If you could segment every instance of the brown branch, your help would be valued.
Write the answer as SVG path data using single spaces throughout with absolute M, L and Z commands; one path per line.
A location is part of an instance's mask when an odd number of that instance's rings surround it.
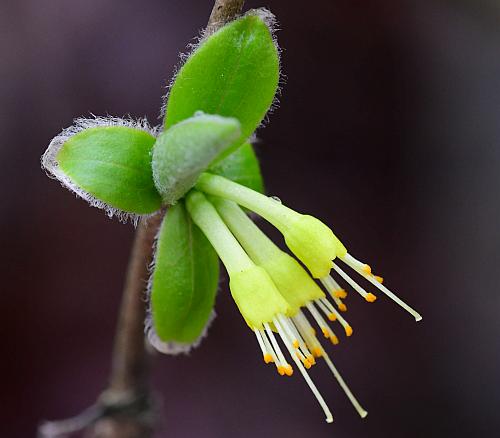
M 148 269 L 152 259 L 152 248 L 157 231 L 165 212 L 161 211 L 146 220 L 141 220 L 137 228 L 129 261 L 115 338 L 112 359 L 112 368 L 108 387 L 100 396 L 97 403 L 73 418 L 42 424 L 39 430 L 39 437 L 61 437 L 86 429 L 88 438 L 146 438 L 152 435 L 154 421 L 153 404 L 150 398 L 148 385 L 149 359 L 145 346 L 144 327 L 145 312 L 144 293 L 149 273 Z
M 213 7 L 207 26 L 204 32 L 206 36 L 210 35 L 221 27 L 226 23 L 232 20 L 241 13 L 244 4 L 244 0 L 216 0 Z
M 109 390 L 118 393 L 128 393 L 131 388 L 135 391 L 144 389 L 147 384 L 147 357 L 144 353 L 145 346 L 144 341 L 144 330 L 145 308 L 143 296 L 148 276 L 148 269 L 152 261 L 152 250 L 156 234 L 165 212 L 160 212 L 151 218 L 140 221 L 135 237 L 130 257 L 124 289 L 115 340 L 112 363 L 112 369 Z
M 149 362 L 144 337 L 145 304 L 143 299 L 148 275 L 148 268 L 153 257 L 152 250 L 155 237 L 164 214 L 163 210 L 147 220 L 141 220 L 137 229 L 129 261 L 117 328 L 112 359 L 112 369 L 108 387 L 100 396 L 97 403 L 74 418 L 42 424 L 39 430 L 39 436 L 49 438 L 62 437 L 85 429 L 87 438 L 148 438 L 152 436 L 154 425 L 154 408 L 149 389 Z M 216 0 L 213 7 L 205 32 L 206 37 L 240 14 L 245 0 Z

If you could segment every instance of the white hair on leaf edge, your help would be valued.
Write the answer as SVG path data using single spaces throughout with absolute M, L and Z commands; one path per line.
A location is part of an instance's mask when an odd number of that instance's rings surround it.
M 52 140 L 41 158 L 41 165 L 49 177 L 56 179 L 60 182 L 62 186 L 68 189 L 76 195 L 88 202 L 92 206 L 104 210 L 109 218 L 115 216 L 122 222 L 130 221 L 136 226 L 140 218 L 152 216 L 150 215 L 141 215 L 123 211 L 113 207 L 98 199 L 75 184 L 59 167 L 56 158 L 63 145 L 73 136 L 89 128 L 116 126 L 130 127 L 144 131 L 156 138 L 160 129 L 159 127 L 151 127 L 148 121 L 144 118 L 140 118 L 135 120 L 130 117 L 125 118 L 93 116 L 93 118 L 76 118 L 73 125 L 65 129 Z
M 199 346 L 203 339 L 207 336 L 209 327 L 216 316 L 216 312 L 212 310 L 211 314 L 200 336 L 192 343 L 181 343 L 173 341 L 168 341 L 166 342 L 161 340 L 155 331 L 151 312 L 149 310 L 145 322 L 145 331 L 148 342 L 158 351 L 164 354 L 172 355 L 187 354 L 193 349 Z
M 196 340 L 191 343 L 183 343 L 172 341 L 164 341 L 160 339 L 154 327 L 154 324 L 152 312 L 152 304 L 151 295 L 152 291 L 153 275 L 156 264 L 157 243 L 161 229 L 161 225 L 154 240 L 153 249 L 154 257 L 148 269 L 150 274 L 149 277 L 146 292 L 146 298 L 147 306 L 145 322 L 145 332 L 147 340 L 152 347 L 161 353 L 170 355 L 187 354 L 193 349 L 198 347 L 206 336 L 208 335 L 208 330 L 216 316 L 215 310 L 212 310 L 203 330 Z
M 259 8 L 247 11 L 243 16 L 252 15 L 258 16 L 266 25 L 269 29 L 272 39 L 277 51 L 279 66 L 279 78 L 277 90 L 270 106 L 263 119 L 257 129 L 264 127 L 269 121 L 269 115 L 273 113 L 279 106 L 279 96 L 281 95 L 282 87 L 285 82 L 285 78 L 281 71 L 281 54 L 282 50 L 279 46 L 277 41 L 276 32 L 280 30 L 278 26 L 276 17 L 271 11 L 266 8 Z M 179 54 L 180 60 L 179 64 L 175 67 L 172 78 L 166 87 L 166 92 L 162 98 L 162 104 L 159 117 L 158 118 L 164 122 L 166 115 L 166 111 L 169 95 L 178 74 L 180 70 L 185 63 L 197 49 L 207 38 L 214 34 L 206 34 L 206 29 L 203 29 L 198 36 L 193 39 L 196 41 L 187 45 L 187 51 Z M 243 17 L 237 15 L 233 21 Z
M 256 15 L 264 22 L 269 29 L 271 36 L 277 52 L 278 60 L 278 86 L 272 102 L 268 110 L 256 130 L 264 127 L 269 122 L 269 118 L 279 106 L 279 98 L 282 93 L 282 89 L 286 81 L 286 77 L 282 72 L 282 63 L 281 58 L 282 50 L 278 43 L 276 34 L 280 29 L 275 15 L 271 11 L 266 8 L 250 9 L 245 15 Z

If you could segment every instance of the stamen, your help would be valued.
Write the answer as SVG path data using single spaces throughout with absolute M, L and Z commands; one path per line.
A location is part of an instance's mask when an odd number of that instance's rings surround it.
M 370 295 L 374 295 L 368 293 L 360 286 L 353 280 L 351 279 L 347 273 L 346 273 L 340 268 L 335 264 L 333 264 L 333 269 L 354 289 L 362 296 L 365 300 L 370 301 Z
M 314 306 L 313 303 L 307 303 L 307 307 L 310 312 L 318 325 L 322 331 L 325 338 L 330 338 L 333 343 L 336 344 L 338 343 L 338 339 L 333 332 L 329 327 L 326 322 L 321 315 Z
M 367 416 L 368 412 L 362 407 L 358 401 L 354 396 L 342 377 L 327 354 L 321 346 L 323 356 L 328 366 L 332 372 L 335 378 L 351 402 L 354 407 L 357 411 L 361 418 L 365 418 Z
M 295 351 L 295 354 L 297 357 L 304 365 L 307 369 L 311 368 L 312 364 L 302 352 L 299 348 L 299 342 L 287 323 L 286 318 L 282 315 L 278 313 L 278 317 L 282 323 L 278 322 L 277 318 L 273 318 L 273 322 L 275 326 L 278 324 L 283 328 L 286 338 L 287 342 L 292 345 Z
M 298 349 L 300 345 L 299 341 L 286 322 L 286 318 L 283 315 L 279 314 L 280 321 L 285 321 L 285 324 L 283 324 L 283 327 L 288 336 L 290 340 L 290 341 L 295 349 Z
M 307 358 L 306 358 L 300 350 L 296 350 L 296 356 L 303 364 L 306 369 L 310 369 L 312 367 L 313 363 Z
M 291 375 L 291 373 L 289 374 L 291 366 L 286 360 L 274 336 L 274 334 L 270 327 L 268 323 L 264 323 L 264 327 L 274 349 L 280 362 L 280 366 L 278 367 L 278 371 L 280 375 L 285 375 L 283 374 Z
M 345 312 L 347 311 L 347 306 L 343 303 L 341 299 L 335 295 L 332 295 L 332 298 L 335 303 L 340 311 Z
M 327 276 L 320 279 L 320 280 L 323 285 L 333 298 L 340 298 L 345 299 L 347 296 L 347 292 L 329 275 Z
M 262 339 L 267 352 L 271 356 L 272 360 L 270 363 L 274 363 L 278 371 L 279 372 L 281 365 L 275 353 L 273 348 L 268 339 L 264 330 L 260 328 L 259 333 Z
M 278 321 L 276 319 L 275 325 L 285 345 L 306 382 L 316 398 L 323 410 L 325 414 L 327 423 L 333 423 L 333 417 L 331 412 L 322 396 L 315 385 L 302 364 L 297 358 L 294 354 L 293 347 L 287 340 L 283 329 Z
M 336 291 L 335 292 L 335 296 L 339 298 L 345 299 L 347 297 L 347 293 L 344 289 L 340 289 Z
M 301 350 L 294 346 L 294 341 L 294 336 L 290 337 L 290 332 L 289 327 L 287 330 L 286 318 L 285 320 L 285 324 L 281 323 L 274 317 L 273 322 L 275 326 L 279 325 L 283 328 L 284 334 L 286 337 L 286 343 L 290 344 L 293 347 L 296 357 L 302 362 L 306 369 L 311 369 L 312 363 L 308 359 L 302 352 Z M 277 318 L 281 317 L 284 319 L 283 315 L 279 314 Z M 295 340 L 298 344 L 298 340 Z M 285 338 L 284 341 L 285 343 Z
M 330 294 L 335 303 L 341 312 L 347 312 L 347 306 L 342 302 L 340 298 L 346 298 L 347 294 L 333 278 L 329 275 L 320 279 L 321 282 L 325 288 Z
M 341 299 L 337 299 L 336 302 L 337 305 L 340 311 L 345 312 L 347 311 L 347 306 L 343 303 L 339 300 Z
M 321 302 L 334 316 L 336 321 L 337 320 L 343 326 L 347 336 L 351 336 L 353 332 L 352 328 L 347 322 L 335 309 L 326 299 L 327 298 L 322 298 L 324 299 L 317 300 L 316 303 Z
M 316 337 L 313 333 L 314 330 L 305 316 L 301 310 L 292 318 L 297 328 L 305 340 L 309 349 L 315 357 L 321 357 L 321 350 L 319 342 Z
M 392 292 L 383 285 L 381 281 L 377 280 L 371 273 L 372 272 L 368 273 L 360 267 L 360 265 L 364 266 L 364 264 L 347 253 L 342 259 L 345 263 L 360 274 L 376 287 L 409 313 L 414 317 L 416 321 L 420 321 L 422 318 L 422 316 Z M 369 299 L 365 297 L 367 300 Z M 335 270 L 335 264 L 334 267 Z
M 329 321 L 333 322 L 337 319 L 336 314 L 329 309 L 321 300 L 322 299 L 319 299 L 315 301 L 316 305 L 322 310 L 325 315 L 329 320 Z
M 257 338 L 258 343 L 262 351 L 263 355 L 264 362 L 267 364 L 273 362 L 273 358 L 272 356 L 267 350 L 263 340 L 262 341 L 262 336 L 259 330 L 255 328 L 254 332 Z
M 279 314 L 278 317 L 281 324 L 286 331 L 288 327 L 288 331 L 293 334 L 292 339 L 297 339 L 299 346 L 301 354 L 302 352 L 302 357 L 306 360 L 313 366 L 316 362 L 313 355 L 312 355 L 302 337 L 291 319 L 288 318 L 281 314 Z
M 318 300 L 316 300 L 322 302 L 323 304 L 327 309 L 329 311 L 333 313 L 334 313 L 335 318 L 334 321 L 336 318 L 336 314 L 337 314 L 334 307 L 333 306 L 328 300 L 327 298 L 322 298 Z
M 337 336 L 334 334 L 332 334 L 330 338 L 330 340 L 333 345 L 337 345 L 339 344 L 339 340 Z

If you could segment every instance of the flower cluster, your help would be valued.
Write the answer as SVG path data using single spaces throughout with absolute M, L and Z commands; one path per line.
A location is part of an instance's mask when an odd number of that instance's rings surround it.
M 417 321 L 422 318 L 419 314 L 384 286 L 382 277 L 372 274 L 370 266 L 358 260 L 348 253 L 347 249 L 327 226 L 314 217 L 297 213 L 272 197 L 268 197 L 220 176 L 204 173 L 186 199 L 187 208 L 193 220 L 207 237 L 225 266 L 229 275 L 231 293 L 244 319 L 255 335 L 265 363 L 275 364 L 278 374 L 291 376 L 293 372 L 292 362 L 296 366 L 325 412 L 327 422 L 331 422 L 333 418 L 328 406 L 307 372 L 322 357 L 362 418 L 368 414 L 361 406 L 347 386 L 319 340 L 318 331 L 333 344 L 337 344 L 339 339 L 333 328 L 333 323 L 337 323 L 349 337 L 354 330 L 341 314 L 348 309 L 343 301 L 347 294 L 330 274 L 334 271 L 367 301 L 372 303 L 377 298 L 374 294 L 365 290 L 335 262 L 339 260 L 396 302 L 414 316 Z M 239 206 L 256 213 L 276 227 L 283 235 L 287 246 L 309 271 L 310 276 L 297 260 L 277 247 L 255 224 Z M 328 294 L 323 291 L 313 279 L 319 280 Z

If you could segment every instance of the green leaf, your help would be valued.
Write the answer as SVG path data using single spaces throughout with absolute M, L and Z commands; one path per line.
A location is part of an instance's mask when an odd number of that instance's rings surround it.
M 232 144 L 234 140 L 240 136 L 240 125 L 237 119 L 212 115 L 200 114 L 181 122 L 161 134 L 158 138 L 153 150 L 152 169 L 155 184 L 165 203 L 169 205 L 174 203 L 193 187 L 199 176 L 210 164 L 213 160 Z
M 217 255 L 212 247 L 201 231 L 192 221 L 186 211 L 183 200 L 174 206 L 170 207 L 163 222 L 158 239 L 154 273 L 152 278 L 151 301 L 153 324 L 157 336 L 162 343 L 172 342 L 184 344 L 190 344 L 194 342 L 201 336 L 213 309 L 218 283 L 219 268 Z
M 241 124 L 241 134 L 231 147 L 221 158 L 228 155 L 249 138 L 263 119 L 271 104 L 277 89 L 279 76 L 279 60 L 278 53 L 269 28 L 259 15 L 247 15 L 228 24 L 206 39 L 194 52 L 180 70 L 169 93 L 166 110 L 165 127 L 169 128 L 179 122 L 191 116 L 198 110 L 208 113 L 237 118 Z
M 258 159 L 250 143 L 246 143 L 234 152 L 221 161 L 210 168 L 209 172 L 222 176 L 258 192 L 264 193 L 264 186 Z
M 76 188 L 77 192 L 82 190 L 98 200 L 112 207 L 129 213 L 144 214 L 152 213 L 161 207 L 161 198 L 154 185 L 151 168 L 151 151 L 156 139 L 153 136 L 142 130 L 124 126 L 100 126 L 86 129 L 70 137 L 62 145 L 56 156 L 58 171 L 63 173 Z

